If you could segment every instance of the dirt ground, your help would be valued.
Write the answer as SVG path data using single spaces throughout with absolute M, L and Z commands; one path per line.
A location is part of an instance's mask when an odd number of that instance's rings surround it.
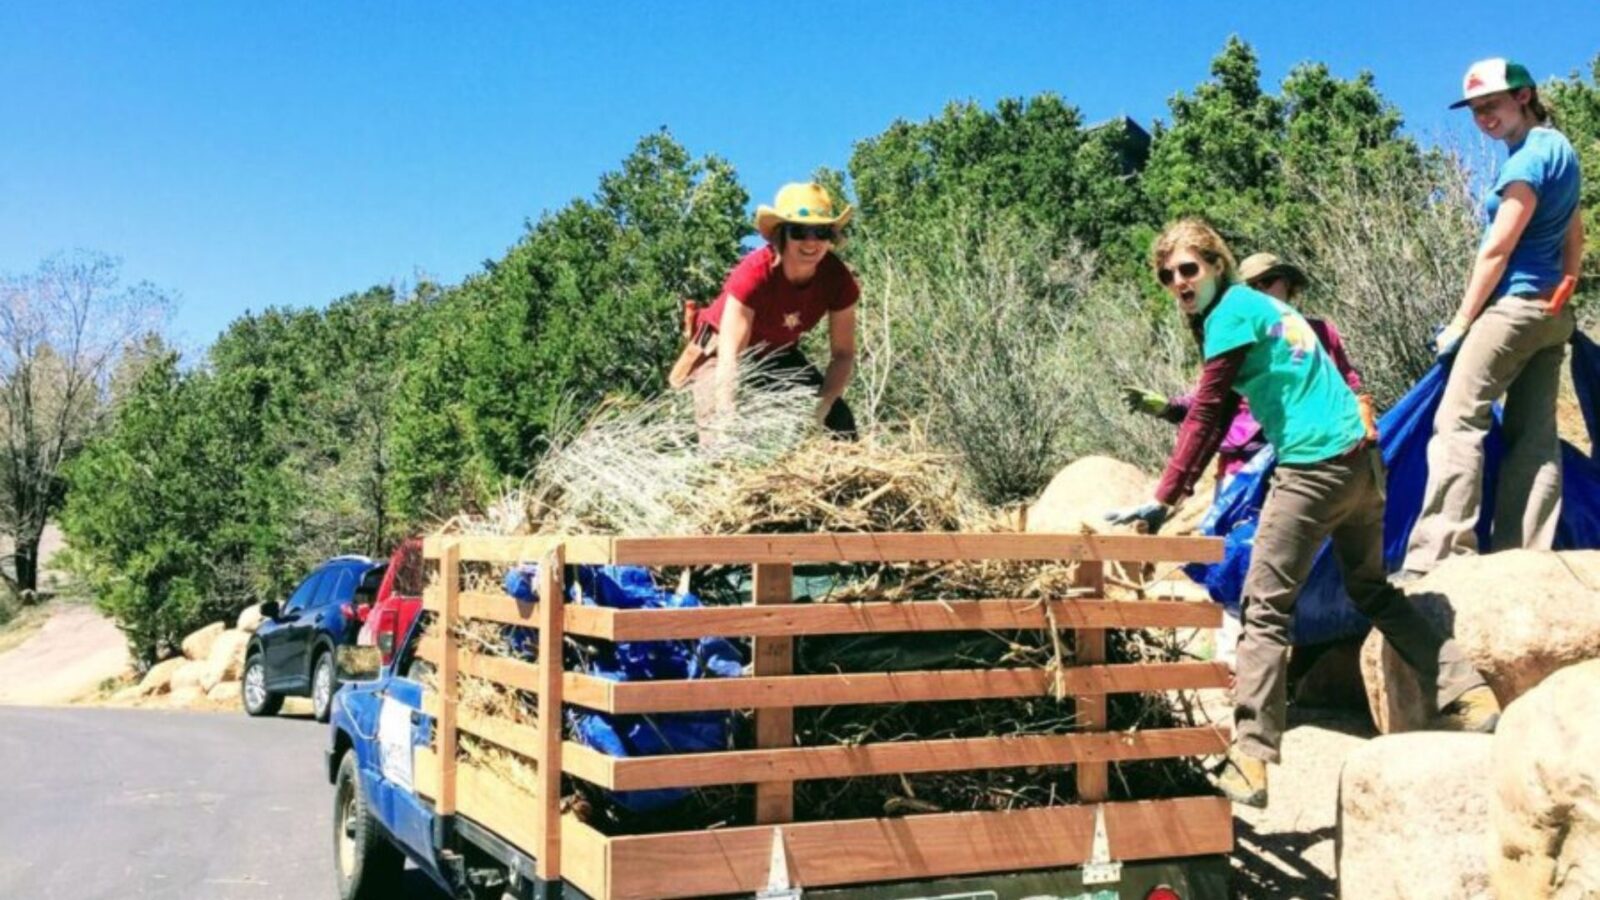
M 0 654 L 0 704 L 25 705 L 63 705 L 96 692 L 103 681 L 125 677 L 132 666 L 125 638 L 111 621 L 88 605 L 62 603 L 39 630 L 15 648 Z
M 1292 709 L 1283 747 L 1283 765 L 1269 767 L 1269 809 L 1259 811 L 1236 805 L 1234 867 L 1237 896 L 1247 898 L 1335 898 L 1337 890 L 1334 848 L 1338 805 L 1338 780 L 1345 756 L 1377 734 L 1367 713 L 1344 710 Z

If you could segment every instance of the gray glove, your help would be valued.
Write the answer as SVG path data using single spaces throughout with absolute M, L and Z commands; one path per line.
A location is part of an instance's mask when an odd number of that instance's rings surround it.
M 1158 501 L 1151 501 L 1139 506 L 1120 510 L 1114 510 L 1106 513 L 1105 519 L 1113 524 L 1122 525 L 1144 524 L 1146 533 L 1156 534 L 1172 513 L 1172 507 Z

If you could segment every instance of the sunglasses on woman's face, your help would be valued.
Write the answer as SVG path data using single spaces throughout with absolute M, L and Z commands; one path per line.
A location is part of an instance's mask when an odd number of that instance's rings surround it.
M 1249 286 L 1254 289 L 1264 291 L 1269 289 L 1281 279 L 1280 275 L 1274 273 L 1262 276 L 1250 282 Z
M 789 240 L 800 241 L 811 239 L 825 241 L 833 241 L 836 233 L 834 227 L 830 225 L 812 225 L 793 223 L 785 223 L 785 235 Z
M 1186 279 L 1194 279 L 1200 271 L 1199 263 L 1192 261 L 1186 261 L 1173 268 L 1158 268 L 1157 273 L 1158 279 L 1163 286 L 1170 286 L 1173 282 L 1175 273 Z

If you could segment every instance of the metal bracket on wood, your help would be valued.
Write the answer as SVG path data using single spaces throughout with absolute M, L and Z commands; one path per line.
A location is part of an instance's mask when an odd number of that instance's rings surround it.
M 1111 859 L 1103 805 L 1095 805 L 1095 826 L 1090 855 L 1082 869 L 1082 880 L 1085 885 L 1092 885 L 1116 883 L 1120 881 L 1122 864 Z
M 766 888 L 755 895 L 758 900 L 798 900 L 803 896 L 800 886 L 791 886 L 787 856 L 781 827 L 773 829 L 773 840 Z

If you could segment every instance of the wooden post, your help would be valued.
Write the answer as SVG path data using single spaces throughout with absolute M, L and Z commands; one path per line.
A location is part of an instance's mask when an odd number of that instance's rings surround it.
M 1081 802 L 1101 802 L 1107 799 L 1109 792 L 1109 775 L 1108 764 L 1104 762 L 1080 763 L 1076 767 L 1077 790 Z M 1103 731 L 1107 724 L 1106 695 L 1099 694 L 1075 697 L 1076 714 L 1079 728 L 1084 731 Z M 1081 629 L 1076 632 L 1076 663 L 1080 665 L 1098 664 L 1106 661 L 1106 629 Z M 1078 562 L 1076 580 L 1078 586 L 1093 589 L 1095 597 L 1104 598 L 1104 565 L 1102 561 L 1085 559 Z
M 753 566 L 753 601 L 757 606 L 789 603 L 792 599 L 793 567 L 788 563 L 762 563 Z M 794 785 L 792 781 L 757 783 L 756 788 L 755 820 L 757 824 L 785 823 L 793 821 Z M 793 671 L 793 638 L 788 636 L 776 637 L 753 637 L 753 675 L 790 675 Z M 755 722 L 756 744 L 758 748 L 787 748 L 793 746 L 793 708 L 788 708 L 757 709 Z
M 440 775 L 437 811 L 438 815 L 451 815 L 456 812 L 457 786 L 457 708 L 459 695 L 458 674 L 458 642 L 454 629 L 459 619 L 460 581 L 460 545 L 452 540 L 444 547 L 440 558 L 443 604 L 439 617 L 442 641 L 442 657 L 439 663 L 439 686 L 442 704 L 441 715 L 438 722 Z
M 565 608 L 564 577 L 565 547 L 558 544 L 541 560 L 539 570 L 539 714 L 537 730 L 539 752 L 536 769 L 538 784 L 535 831 L 540 845 L 534 849 L 537 878 L 554 882 L 561 877 L 561 799 L 563 720 L 562 690 L 564 670 L 563 647 Z

